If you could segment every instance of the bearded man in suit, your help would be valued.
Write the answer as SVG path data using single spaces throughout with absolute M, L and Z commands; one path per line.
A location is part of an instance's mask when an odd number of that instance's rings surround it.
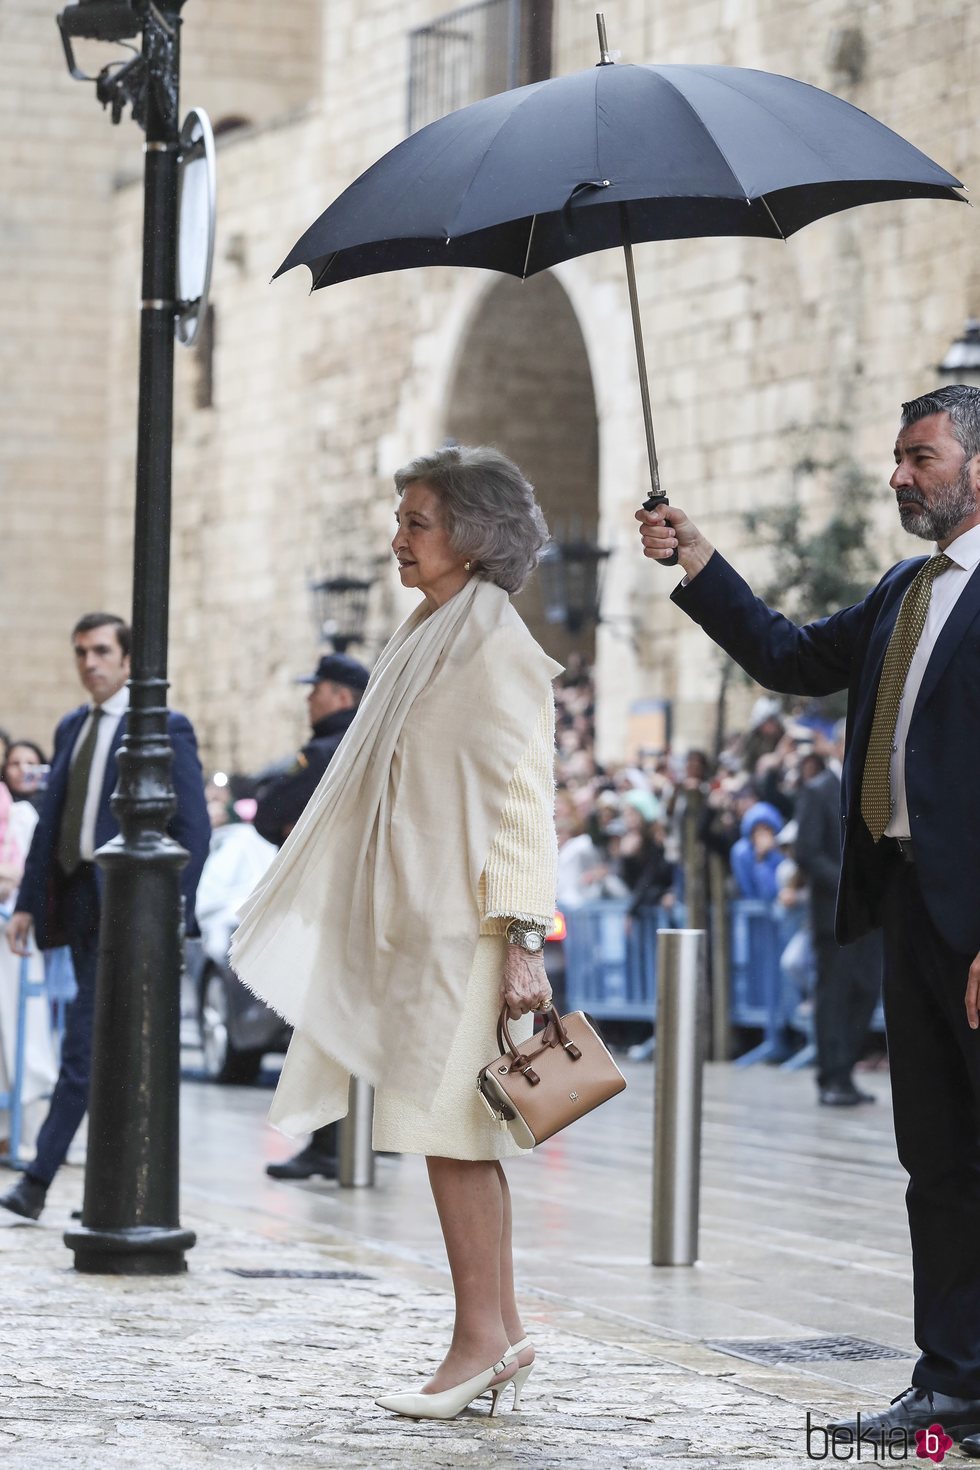
M 94 852 L 119 832 L 109 801 L 117 783 L 116 754 L 124 738 L 128 706 L 130 630 L 119 616 L 96 611 L 81 618 L 71 633 L 76 670 L 90 700 L 64 717 L 57 727 L 48 785 L 26 862 L 15 911 L 7 925 L 7 939 L 16 955 L 29 953 L 32 928 L 38 948 L 71 947 L 78 996 L 68 1009 L 59 1074 L 46 1119 L 38 1135 L 35 1158 L 15 1186 L 0 1197 L 0 1208 L 25 1219 L 38 1219 L 48 1190 L 87 1111 L 100 917 L 100 874 L 94 862 Z M 173 750 L 173 781 L 178 805 L 168 831 L 190 854 L 180 878 L 187 922 L 193 925 L 195 892 L 211 838 L 195 735 L 187 717 L 169 710 L 168 731 Z
M 936 544 L 936 554 L 893 565 L 862 601 L 800 628 L 764 604 L 678 506 L 637 512 L 646 557 L 663 561 L 676 549 L 686 576 L 671 597 L 760 684 L 776 691 L 817 696 L 848 689 L 847 737 L 841 789 L 843 848 L 836 920 L 836 940 L 846 944 L 881 926 L 885 950 L 884 1001 L 899 1159 L 909 1174 L 907 1200 L 913 1259 L 915 1338 L 920 1351 L 911 1386 L 885 1409 L 828 1426 L 837 1442 L 909 1436 L 938 1422 L 971 1453 L 980 1454 L 980 774 L 980 390 L 954 384 L 904 404 L 890 483 L 904 530 Z

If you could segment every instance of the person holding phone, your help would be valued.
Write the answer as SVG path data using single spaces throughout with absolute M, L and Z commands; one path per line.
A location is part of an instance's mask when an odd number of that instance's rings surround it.
M 18 739 L 10 742 L 0 774 L 0 778 L 6 786 L 14 802 L 27 802 L 39 813 L 43 801 L 50 769 L 42 749 L 34 741 Z

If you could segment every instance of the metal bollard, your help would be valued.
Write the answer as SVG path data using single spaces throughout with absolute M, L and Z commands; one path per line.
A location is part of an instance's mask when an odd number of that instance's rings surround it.
M 339 1123 L 339 1184 L 343 1187 L 372 1187 L 375 1181 L 372 1136 L 374 1088 L 362 1079 L 353 1076 L 350 1082 L 348 1115 Z
M 699 1203 L 704 1000 L 706 937 L 704 930 L 660 930 L 658 936 L 658 971 L 651 1262 L 656 1266 L 693 1265 L 697 1259 Z

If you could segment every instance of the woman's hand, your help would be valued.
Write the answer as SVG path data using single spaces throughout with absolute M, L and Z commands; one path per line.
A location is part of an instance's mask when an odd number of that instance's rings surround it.
M 525 1013 L 545 1009 L 551 1002 L 551 986 L 546 973 L 542 954 L 531 955 L 518 945 L 507 943 L 501 986 L 502 1003 L 508 1008 L 509 1019 L 515 1020 Z

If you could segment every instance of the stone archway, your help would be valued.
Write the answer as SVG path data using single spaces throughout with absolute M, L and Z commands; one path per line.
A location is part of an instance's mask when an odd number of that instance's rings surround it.
M 566 292 L 549 272 L 524 282 L 505 276 L 482 300 L 463 341 L 448 398 L 444 424 L 446 437 L 464 444 L 492 444 L 515 460 L 533 484 L 554 537 L 598 538 L 598 431 L 592 378 L 582 333 Z M 564 663 L 576 650 L 592 662 L 596 648 L 593 627 L 573 636 L 562 627 L 546 621 L 537 576 L 514 602 L 543 648 Z

